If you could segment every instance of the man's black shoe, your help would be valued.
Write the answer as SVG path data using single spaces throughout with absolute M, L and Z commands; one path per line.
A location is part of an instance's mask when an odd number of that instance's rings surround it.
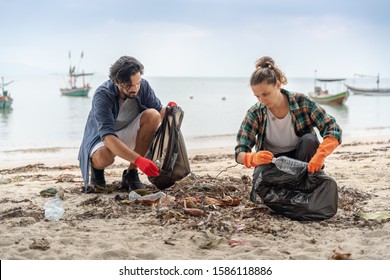
M 146 185 L 143 184 L 140 180 L 138 175 L 138 171 L 139 170 L 135 169 L 128 170 L 127 169 L 123 171 L 122 182 L 122 187 L 128 188 L 129 190 L 146 189 Z
M 107 186 L 106 181 L 104 175 L 104 169 L 95 169 L 91 164 L 91 175 L 90 184 L 91 186 L 104 189 Z

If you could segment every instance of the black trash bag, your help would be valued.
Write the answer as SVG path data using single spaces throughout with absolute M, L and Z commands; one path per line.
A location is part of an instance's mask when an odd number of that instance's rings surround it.
M 146 157 L 156 163 L 159 167 L 159 176 L 148 176 L 149 181 L 161 190 L 163 190 L 171 186 L 188 175 L 191 171 L 188 157 L 183 135 L 182 134 L 180 128 L 183 119 L 184 113 L 181 108 L 177 106 L 171 107 L 167 106 L 165 114 L 161 124 L 156 133 Z
M 338 201 L 338 194 L 337 185 L 334 179 L 324 174 L 323 170 L 312 174 L 308 173 L 306 167 L 302 167 L 301 171 L 298 174 L 292 175 L 279 170 L 275 165 L 271 163 L 260 173 L 258 178 L 254 178 L 256 181 L 254 188 L 255 193 L 259 195 L 265 205 L 277 213 L 292 219 L 304 221 L 323 220 L 333 217 L 337 213 Z

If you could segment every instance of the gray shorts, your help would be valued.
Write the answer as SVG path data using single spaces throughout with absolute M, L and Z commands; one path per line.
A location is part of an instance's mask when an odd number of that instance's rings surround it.
M 116 134 L 120 140 L 128 146 L 131 150 L 135 149 L 137 135 L 140 128 L 140 119 L 142 115 L 142 113 L 140 113 L 131 123 L 122 129 L 118 131 L 116 131 Z M 90 155 L 91 158 L 93 154 L 93 153 L 100 148 L 105 146 L 103 142 L 99 141 L 92 149 Z

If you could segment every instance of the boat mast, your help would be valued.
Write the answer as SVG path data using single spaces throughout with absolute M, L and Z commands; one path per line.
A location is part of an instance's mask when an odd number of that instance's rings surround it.
M 6 89 L 4 88 L 13 82 L 15 81 L 13 80 L 9 81 L 11 82 L 6 82 L 5 84 L 4 79 L 4 78 L 2 75 L 1 80 L 1 82 L 0 87 L 2 91 L 3 96 L 4 95 L 7 95 L 8 91 L 4 90 Z
M 379 91 L 379 83 L 380 79 L 380 75 L 378 72 L 377 79 L 377 88 Z
M 79 70 L 80 72 L 80 67 L 81 61 L 83 58 L 83 52 L 82 50 L 79 61 L 77 68 L 77 76 L 79 72 L 80 74 Z M 83 70 L 82 74 L 83 78 L 83 87 L 85 87 L 85 83 L 84 74 L 83 76 L 84 72 Z
M 354 78 L 355 76 L 358 77 L 363 78 L 365 77 L 376 78 L 377 87 L 378 91 L 380 87 L 380 74 L 379 72 L 377 76 L 371 75 L 358 74 L 354 74 Z
M 72 74 L 72 70 L 71 55 L 71 51 L 68 52 L 69 64 L 69 71 L 68 82 L 71 89 L 73 87 Z

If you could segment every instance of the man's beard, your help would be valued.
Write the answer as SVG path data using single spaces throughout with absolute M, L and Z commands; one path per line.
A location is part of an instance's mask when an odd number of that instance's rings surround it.
M 136 97 L 136 92 L 133 92 L 129 94 L 127 94 L 123 92 L 122 92 L 124 95 L 126 99 L 135 99 Z

